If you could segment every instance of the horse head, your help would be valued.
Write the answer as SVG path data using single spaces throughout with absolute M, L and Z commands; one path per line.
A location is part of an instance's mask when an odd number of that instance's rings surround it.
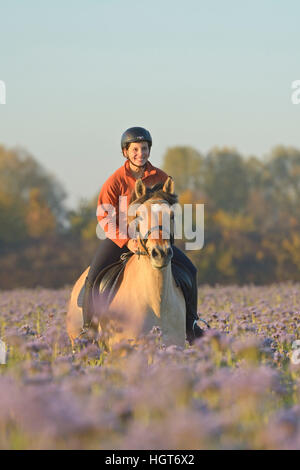
M 165 183 L 159 183 L 151 188 L 146 187 L 141 179 L 136 180 L 135 190 L 131 198 L 130 209 L 134 204 L 135 214 L 133 219 L 136 236 L 139 245 L 138 256 L 145 255 L 149 257 L 152 267 L 156 269 L 161 269 L 166 267 L 170 262 L 173 255 L 172 244 L 174 240 L 174 211 L 172 207 L 178 200 L 177 196 L 174 192 L 174 183 L 172 178 L 169 176 Z

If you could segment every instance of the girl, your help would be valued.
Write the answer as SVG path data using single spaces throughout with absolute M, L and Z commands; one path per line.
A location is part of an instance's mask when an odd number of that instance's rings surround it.
M 166 173 L 155 167 L 148 161 L 152 144 L 152 139 L 149 131 L 141 127 L 133 127 L 126 130 L 123 134 L 121 140 L 121 147 L 123 155 L 126 159 L 125 164 L 113 173 L 103 185 L 98 198 L 98 205 L 109 204 L 115 208 L 118 216 L 119 196 L 126 196 L 129 201 L 137 179 L 141 178 L 144 184 L 150 187 L 160 182 L 164 183 L 168 177 Z M 107 238 L 101 242 L 90 265 L 90 268 L 85 283 L 85 289 L 83 301 L 83 310 L 84 332 L 88 331 L 93 317 L 92 294 L 92 287 L 99 272 L 109 265 L 119 260 L 121 254 L 130 251 L 134 252 L 138 250 L 137 240 L 119 237 L 119 227 L 116 228 L 115 238 Z M 197 270 L 187 256 L 179 249 L 173 245 L 173 259 L 184 265 L 190 273 L 192 281 L 191 293 L 183 293 L 186 301 L 186 329 L 188 342 L 192 343 L 195 338 L 203 336 L 203 331 L 196 323 L 198 318 L 197 309 Z M 104 216 L 98 215 L 99 223 Z

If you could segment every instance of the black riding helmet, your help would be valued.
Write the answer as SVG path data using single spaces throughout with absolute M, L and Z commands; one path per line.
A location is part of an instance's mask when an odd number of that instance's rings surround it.
M 128 129 L 122 134 L 121 141 L 121 146 L 122 150 L 127 147 L 128 144 L 136 142 L 147 141 L 150 149 L 152 145 L 152 139 L 150 134 L 149 131 L 141 127 L 133 127 Z

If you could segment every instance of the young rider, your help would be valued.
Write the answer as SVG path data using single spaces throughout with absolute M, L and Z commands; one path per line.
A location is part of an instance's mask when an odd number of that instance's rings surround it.
M 98 205 L 110 204 L 117 210 L 119 202 L 119 196 L 127 196 L 129 201 L 134 188 L 136 180 L 141 178 L 144 184 L 150 187 L 160 182 L 165 182 L 168 176 L 165 172 L 155 167 L 148 161 L 152 144 L 152 139 L 149 131 L 141 127 L 133 127 L 126 130 L 123 134 L 121 140 L 121 146 L 123 155 L 126 159 L 125 164 L 113 173 L 103 185 L 98 198 Z M 117 225 L 116 229 L 115 238 L 107 238 L 101 241 L 90 265 L 90 268 L 85 283 L 85 289 L 83 301 L 83 310 L 84 332 L 89 329 L 93 315 L 92 296 L 92 287 L 99 272 L 109 265 L 119 260 L 121 254 L 130 251 L 135 252 L 138 248 L 138 244 L 137 240 L 119 237 L 119 228 Z M 197 309 L 197 270 L 193 264 L 189 259 L 180 249 L 173 245 L 173 259 L 184 265 L 191 274 L 192 284 L 190 295 L 185 295 L 186 305 L 186 326 L 187 338 L 189 342 L 193 342 L 194 339 L 203 335 L 203 330 L 198 326 L 196 322 L 198 318 Z M 103 218 L 103 216 L 98 215 L 99 223 Z

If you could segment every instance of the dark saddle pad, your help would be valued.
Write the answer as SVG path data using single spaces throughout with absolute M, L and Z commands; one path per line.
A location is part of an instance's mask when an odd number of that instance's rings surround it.
M 110 305 L 118 290 L 122 281 L 126 264 L 133 254 L 132 251 L 121 255 L 120 260 L 108 266 L 99 273 L 94 283 L 93 290 L 93 295 L 94 299 L 100 296 L 105 304 L 106 308 Z M 172 273 L 174 277 L 176 285 L 181 288 L 184 296 L 187 302 L 189 293 L 192 287 L 192 280 L 191 275 L 187 268 L 182 264 L 172 260 Z M 78 306 L 82 307 L 84 291 L 84 284 L 78 296 L 77 302 Z

